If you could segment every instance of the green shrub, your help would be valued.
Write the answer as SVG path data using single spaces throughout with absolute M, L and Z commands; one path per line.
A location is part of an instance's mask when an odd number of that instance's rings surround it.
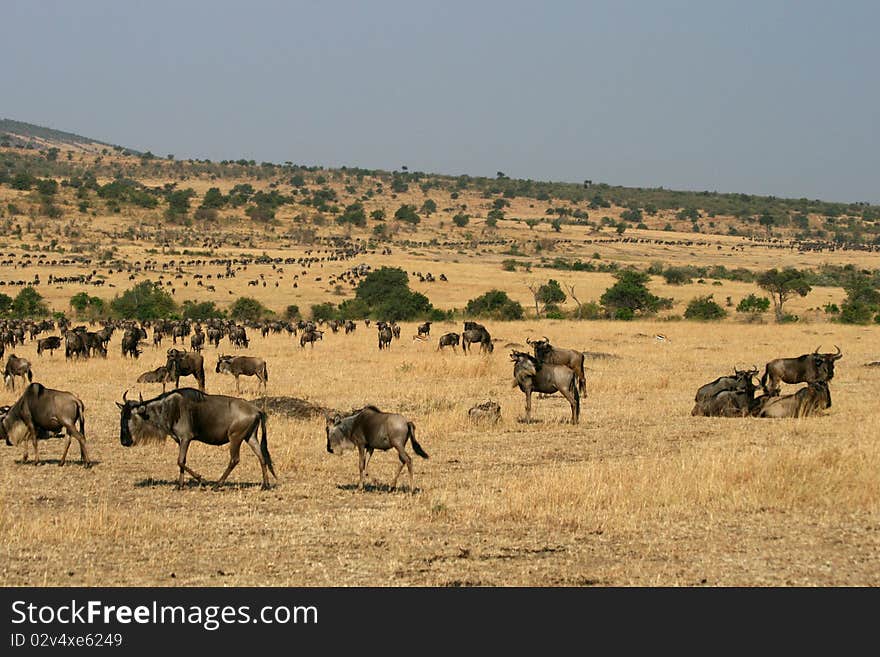
M 720 320 L 727 316 L 727 312 L 717 303 L 713 299 L 713 294 L 692 299 L 689 303 L 684 314 L 685 319 L 693 320 L 708 321 Z
M 767 312 L 770 307 L 770 300 L 765 297 L 759 297 L 751 292 L 748 296 L 741 299 L 736 308 L 736 311 L 740 313 L 760 313 Z
M 520 303 L 509 298 L 505 291 L 494 289 L 468 302 L 465 311 L 466 315 L 470 317 L 481 317 L 502 320 L 519 320 L 524 318 L 524 310 Z

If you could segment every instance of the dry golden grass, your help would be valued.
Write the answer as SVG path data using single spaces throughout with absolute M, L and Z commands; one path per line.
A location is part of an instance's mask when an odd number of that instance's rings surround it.
M 498 342 L 493 356 L 436 353 L 434 344 L 413 343 L 414 325 L 407 325 L 388 353 L 376 350 L 375 331 L 361 326 L 350 336 L 328 334 L 314 349 L 302 349 L 287 336 L 254 337 L 250 351 L 268 359 L 271 395 L 292 395 L 344 410 L 370 403 L 411 417 L 430 460 L 415 459 L 417 495 L 386 490 L 397 463 L 392 453 L 377 453 L 371 465 L 372 486 L 358 493 L 356 456 L 327 454 L 322 421 L 269 416 L 269 442 L 280 484 L 265 494 L 258 489 L 260 467 L 248 450 L 222 492 L 194 485 L 177 492 L 175 444 L 125 449 L 118 442 L 119 413 L 114 403 L 140 372 L 161 363 L 164 350 L 147 350 L 138 363 L 121 360 L 117 335 L 107 360 L 67 364 L 62 355 L 38 358 L 31 344 L 17 351 L 33 360 L 36 379 L 51 387 L 77 391 L 86 402 L 88 442 L 98 465 L 87 471 L 74 461 L 59 469 L 60 439 L 40 443 L 45 465 L 21 464 L 19 447 L 0 450 L 0 581 L 7 585 L 584 585 L 875 585 L 880 583 L 880 451 L 876 391 L 878 371 L 861 365 L 877 358 L 876 329 L 825 325 L 771 327 L 761 326 L 536 321 L 489 324 Z M 832 385 L 833 407 L 820 417 L 797 420 L 691 418 L 694 389 L 731 368 L 812 350 L 818 344 L 840 344 L 845 354 Z M 512 387 L 508 345 L 544 333 L 559 344 L 616 356 L 588 361 L 588 393 L 577 428 L 564 423 L 569 407 L 559 396 L 535 400 L 534 423 L 522 424 L 523 395 Z M 213 481 L 225 467 L 227 449 L 194 444 L 188 463 Z M 470 426 L 466 409 L 490 397 L 502 403 L 503 420 L 495 427 Z M 214 374 L 216 351 L 206 350 L 209 392 L 234 394 L 233 378 Z M 255 382 L 246 382 L 243 397 L 260 396 Z M 665 344 L 652 339 L 659 330 L 671 339 Z M 433 337 L 455 326 L 436 324 Z M 16 395 L 6 391 L 0 402 L 11 403 Z

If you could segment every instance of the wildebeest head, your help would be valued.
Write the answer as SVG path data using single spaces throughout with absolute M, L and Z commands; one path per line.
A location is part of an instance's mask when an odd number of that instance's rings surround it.
M 355 447 L 351 439 L 351 425 L 350 418 L 343 418 L 340 414 L 336 413 L 332 415 L 325 413 L 325 427 L 327 439 L 327 443 L 326 448 L 328 453 L 335 454 L 342 454 L 348 448 Z
M 544 336 L 543 339 L 533 341 L 527 338 L 526 343 L 533 347 L 535 358 L 543 361 L 547 355 L 551 352 L 553 348 L 548 337 Z
M 127 390 L 123 395 L 123 403 L 115 402 L 120 410 L 120 442 L 123 446 L 128 447 L 150 441 L 162 441 L 166 438 L 167 432 L 160 429 L 155 423 L 155 410 L 150 408 L 151 402 L 144 402 L 142 396 L 139 401 L 127 400 Z
M 231 369 L 231 365 L 233 357 L 229 355 L 220 355 L 215 369 L 215 373 L 229 373 Z
M 836 353 L 819 353 L 819 346 L 813 353 L 813 359 L 818 371 L 822 371 L 824 365 L 825 377 L 818 380 L 830 381 L 834 375 L 834 362 L 842 357 L 842 353 L 839 347 L 835 345 Z

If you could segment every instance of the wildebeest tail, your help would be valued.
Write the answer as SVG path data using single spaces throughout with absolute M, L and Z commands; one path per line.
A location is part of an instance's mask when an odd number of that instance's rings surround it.
M 81 400 L 77 400 L 78 420 L 80 434 L 85 436 L 84 425 L 84 411 L 85 409 L 84 404 Z
M 765 367 L 765 369 L 764 373 L 761 378 L 760 382 L 761 386 L 765 392 L 766 394 L 767 390 L 766 383 L 769 373 L 769 368 Z
M 415 435 L 415 425 L 411 422 L 407 422 L 408 430 L 408 436 L 411 442 L 413 448 L 416 454 L 423 458 L 428 459 L 429 455 L 425 452 L 421 446 L 417 441 Z
M 580 414 L 580 403 L 579 384 L 576 380 L 576 377 L 572 377 L 570 383 L 570 390 L 572 394 L 575 404 L 575 417 L 579 418 Z
M 260 442 L 261 453 L 266 464 L 273 477 L 277 480 L 277 476 L 275 472 L 270 454 L 268 449 L 266 424 L 267 416 L 265 412 L 261 411 L 259 417 L 259 422 L 261 430 L 261 444 Z

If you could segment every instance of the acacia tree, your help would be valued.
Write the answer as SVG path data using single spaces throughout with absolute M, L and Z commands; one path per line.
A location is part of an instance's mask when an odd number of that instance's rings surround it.
M 770 294 L 773 302 L 776 321 L 781 322 L 784 318 L 783 305 L 796 294 L 804 298 L 812 289 L 804 273 L 794 268 L 789 267 L 780 271 L 774 268 L 760 275 L 756 280 L 759 286 Z

